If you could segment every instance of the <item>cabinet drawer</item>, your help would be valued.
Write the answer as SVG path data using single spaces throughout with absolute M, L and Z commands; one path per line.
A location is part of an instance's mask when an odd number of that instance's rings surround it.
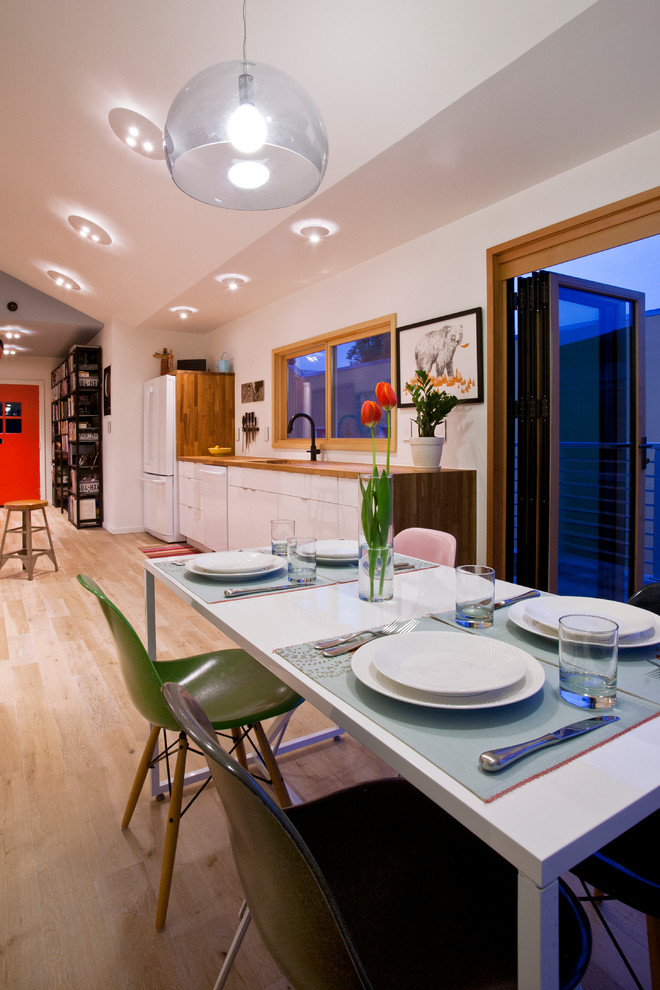
M 253 468 L 237 467 L 228 467 L 228 484 L 232 486 L 252 489 L 253 490 L 277 493 L 278 487 L 278 472 Z
M 277 513 L 279 518 L 295 519 L 296 534 L 314 536 L 318 539 L 333 539 L 338 536 L 337 527 L 337 504 L 309 499 L 303 499 L 279 494 L 277 501 Z
M 278 472 L 278 495 L 289 496 L 300 498 L 311 499 L 322 502 L 337 503 L 338 497 L 337 478 L 326 475 L 315 476 L 310 474 L 303 474 L 291 472 Z

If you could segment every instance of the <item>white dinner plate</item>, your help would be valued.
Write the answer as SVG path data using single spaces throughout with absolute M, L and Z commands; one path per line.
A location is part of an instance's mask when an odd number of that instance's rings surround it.
M 357 540 L 339 539 L 332 540 L 319 540 L 316 545 L 317 557 L 317 561 L 328 563 L 336 563 L 357 561 L 359 552 Z
M 571 614 L 587 614 L 603 617 L 617 622 L 619 626 L 619 637 L 644 633 L 652 629 L 655 623 L 655 615 L 645 609 L 615 601 L 591 597 L 547 596 L 526 602 L 526 612 L 536 623 L 557 631 L 560 617 Z
M 186 569 L 195 574 L 214 579 L 236 579 L 254 577 L 270 573 L 283 568 L 287 563 L 286 559 L 273 555 L 254 552 L 228 551 L 196 555 L 186 561 Z
M 526 657 L 526 671 L 523 679 L 511 687 L 490 693 L 458 696 L 451 696 L 420 691 L 397 684 L 381 674 L 376 667 L 373 660 L 381 640 L 373 640 L 359 648 L 352 656 L 352 669 L 355 675 L 362 683 L 381 694 L 402 701 L 419 706 L 444 709 L 475 709 L 499 707 L 521 701 L 534 695 L 543 687 L 545 676 L 542 664 L 529 654 L 514 648 Z M 398 637 L 392 635 L 391 639 L 405 639 L 405 635 Z M 439 636 L 449 635 L 448 633 L 441 632 L 433 634 Z
M 432 631 L 418 631 L 400 637 L 392 636 L 381 639 L 371 661 L 380 673 L 400 685 L 420 691 L 451 696 L 473 695 L 506 689 L 521 681 L 527 670 L 526 654 L 499 641 L 476 637 L 466 637 L 464 633 L 439 633 Z
M 526 610 L 527 601 L 514 603 L 508 610 L 508 617 L 514 624 L 527 631 L 557 642 L 558 638 L 558 630 L 536 623 Z M 660 643 L 660 618 L 649 612 L 653 623 L 652 627 L 645 632 L 624 636 L 620 636 L 618 644 L 620 648 L 632 648 Z

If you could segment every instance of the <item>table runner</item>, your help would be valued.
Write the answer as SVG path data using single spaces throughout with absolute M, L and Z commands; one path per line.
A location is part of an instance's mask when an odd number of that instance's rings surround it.
M 361 713 L 384 727 L 404 743 L 411 746 L 485 802 L 493 800 L 512 789 L 561 765 L 660 714 L 660 704 L 620 691 L 613 713 L 620 716 L 620 720 L 591 733 L 535 753 L 497 774 L 489 774 L 479 768 L 477 760 L 481 752 L 533 738 L 589 716 L 588 712 L 564 702 L 558 695 L 558 668 L 542 660 L 547 680 L 542 690 L 527 700 L 496 708 L 471 711 L 423 708 L 381 695 L 360 682 L 351 671 L 351 655 L 327 658 L 313 649 L 313 643 L 304 643 L 274 650 L 278 655 L 352 705 Z M 421 631 L 434 630 L 440 635 L 451 630 L 451 626 L 422 616 L 416 628 Z
M 208 604 L 231 601 L 224 596 L 225 588 L 263 588 L 264 594 L 271 593 L 277 594 L 340 583 L 357 582 L 357 564 L 344 564 L 338 565 L 321 563 L 317 564 L 317 577 L 314 584 L 302 585 L 292 584 L 280 592 L 268 592 L 273 585 L 287 584 L 287 568 L 285 559 L 281 569 L 272 571 L 266 575 L 244 581 L 238 580 L 235 576 L 226 580 L 210 579 L 186 570 L 184 560 L 154 559 L 153 563 L 157 568 L 172 577 L 187 590 L 195 594 Z M 394 562 L 411 564 L 411 570 L 429 569 L 438 565 L 395 553 Z

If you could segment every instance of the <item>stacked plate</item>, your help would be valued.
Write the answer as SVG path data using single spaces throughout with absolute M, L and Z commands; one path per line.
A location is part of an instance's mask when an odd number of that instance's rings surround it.
M 510 607 L 508 617 L 519 627 L 546 638 L 557 640 L 559 619 L 563 616 L 571 614 L 587 614 L 600 616 L 616 621 L 619 626 L 619 646 L 627 648 L 646 645 L 660 642 L 660 621 L 654 613 L 632 605 L 596 598 L 561 596 L 547 596 L 517 603 Z
M 343 564 L 357 562 L 358 558 L 358 544 L 356 540 L 354 541 L 346 539 L 334 539 L 332 540 L 318 540 L 316 545 L 317 555 L 317 562 L 329 564 Z
M 358 649 L 353 655 L 352 668 L 357 678 L 372 689 L 389 697 L 427 707 L 454 709 L 472 709 L 498 707 L 528 698 L 542 688 L 545 677 L 542 665 L 525 651 L 501 642 L 447 631 L 422 631 L 372 640 Z
M 229 551 L 223 551 L 196 555 L 185 562 L 186 570 L 193 574 L 215 580 L 225 581 L 229 579 L 233 581 L 245 580 L 267 575 L 282 569 L 287 565 L 286 559 L 276 556 L 259 552 Z

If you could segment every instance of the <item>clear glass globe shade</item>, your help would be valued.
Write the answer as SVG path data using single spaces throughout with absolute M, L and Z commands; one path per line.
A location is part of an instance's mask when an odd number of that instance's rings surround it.
M 171 104 L 164 130 L 164 147 L 167 164 L 176 185 L 189 196 L 213 206 L 239 210 L 266 210 L 287 207 L 306 200 L 318 189 L 327 168 L 328 142 L 324 124 L 316 104 L 300 85 L 285 73 L 264 63 L 233 61 L 210 66 L 188 81 Z M 229 123 L 236 111 L 251 104 L 267 127 L 263 144 L 253 151 L 239 151 L 233 143 Z M 259 164 L 268 171 L 267 180 L 259 185 L 239 186 L 230 176 L 238 162 Z M 250 76 L 250 98 L 241 103 L 239 84 L 241 76 Z
M 253 104 L 249 103 L 241 103 L 231 116 L 228 122 L 227 129 L 229 140 L 237 151 L 248 153 L 253 153 L 259 150 L 266 140 L 267 132 L 266 122 Z

